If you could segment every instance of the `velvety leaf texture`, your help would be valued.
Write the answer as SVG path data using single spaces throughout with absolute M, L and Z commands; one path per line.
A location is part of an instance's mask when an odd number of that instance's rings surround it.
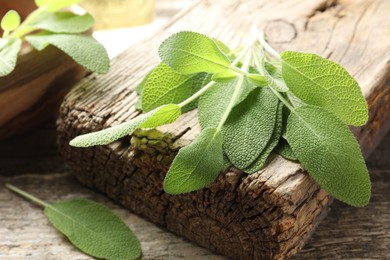
M 214 181 L 224 166 L 222 147 L 222 134 L 215 128 L 206 128 L 200 133 L 190 145 L 180 149 L 171 166 L 164 181 L 164 190 L 170 194 L 178 194 L 190 192 L 205 187 Z
M 89 14 L 85 14 L 80 16 L 70 12 L 63 12 L 57 13 L 45 12 L 38 17 L 40 18 L 29 25 L 37 29 L 47 30 L 48 31 L 58 33 L 79 33 L 84 32 L 91 28 L 94 23 L 93 17 Z
M 258 171 L 263 168 L 266 164 L 269 157 L 271 153 L 277 145 L 278 144 L 281 137 L 283 123 L 282 118 L 283 103 L 279 102 L 274 129 L 274 130 L 270 139 L 267 144 L 267 146 L 263 149 L 258 157 L 250 166 L 246 167 L 243 171 L 250 174 Z
M 56 203 L 45 208 L 45 213 L 51 223 L 75 245 L 84 252 L 98 258 L 123 260 L 130 259 L 138 259 L 141 255 L 141 250 L 139 241 L 131 231 L 121 219 L 110 211 L 110 209 L 103 205 L 87 200 L 73 200 Z
M 18 54 L 20 50 L 22 41 L 19 39 L 0 39 L 0 77 L 6 76 L 12 72 L 16 65 Z
M 284 158 L 288 160 L 297 161 L 298 159 L 293 152 L 290 146 L 284 138 L 281 138 L 279 143 L 278 144 L 275 148 L 274 152 L 280 155 Z
M 259 88 L 251 93 L 245 100 L 233 109 L 222 129 L 224 142 L 223 143 L 224 151 L 233 165 L 240 169 L 243 169 L 251 165 L 265 148 L 270 140 L 274 130 L 277 116 L 278 102 L 277 97 L 273 94 L 269 88 Z
M 142 109 L 146 112 L 162 105 L 171 103 L 178 104 L 191 96 L 203 86 L 209 82 L 209 76 L 205 73 L 186 75 L 180 74 L 175 71 L 162 62 L 161 64 L 157 66 L 147 78 L 146 82 L 144 83 L 142 97 Z M 190 104 L 184 108 L 184 111 L 194 109 L 196 104 Z
M 221 41 L 215 38 L 212 38 L 212 39 L 219 48 L 225 55 L 225 56 L 229 58 L 229 60 L 233 61 L 235 58 L 235 56 L 227 45 Z
M 202 128 L 211 127 L 217 127 L 231 100 L 233 95 L 234 89 L 239 86 L 240 92 L 237 99 L 233 101 L 235 106 L 240 103 L 257 87 L 250 83 L 244 78 L 239 77 L 234 81 L 226 83 L 217 83 L 200 98 L 198 106 L 198 117 Z
M 370 180 L 367 169 L 358 144 L 347 126 L 339 119 L 331 113 L 324 109 L 316 106 L 305 105 L 292 111 L 288 119 L 287 125 L 286 138 L 293 151 L 303 166 L 316 181 L 320 186 L 336 198 L 348 204 L 355 206 L 364 206 L 369 202 L 371 191 Z
M 292 92 L 306 103 L 322 107 L 332 112 L 346 123 L 350 125 L 354 125 L 358 126 L 366 123 L 368 118 L 368 111 L 367 104 L 362 94 L 360 87 L 354 78 L 341 66 L 333 62 L 314 54 L 302 53 L 290 51 L 286 51 L 281 54 L 282 62 L 282 69 L 283 77 Z
M 104 47 L 100 44 L 92 37 L 84 35 L 66 34 L 44 34 L 40 35 L 31 35 L 26 37 L 26 39 L 32 46 L 38 50 L 42 50 L 50 44 L 55 46 L 60 49 L 74 59 L 78 63 L 88 69 L 94 72 L 101 73 L 106 73 L 109 68 L 109 60 L 108 55 Z
M 165 40 L 159 47 L 159 54 L 162 61 L 174 69 L 183 74 L 191 74 L 200 72 L 215 73 L 226 70 L 230 67 L 230 61 L 220 49 L 214 41 L 205 35 L 193 32 L 187 32 L 185 31 L 174 34 Z
M 169 124 L 174 122 L 180 117 L 181 113 L 181 109 L 178 105 L 174 104 L 168 104 L 160 107 L 161 108 L 156 108 L 157 111 L 153 114 L 144 122 L 138 127 L 141 128 L 154 128 L 162 125 Z

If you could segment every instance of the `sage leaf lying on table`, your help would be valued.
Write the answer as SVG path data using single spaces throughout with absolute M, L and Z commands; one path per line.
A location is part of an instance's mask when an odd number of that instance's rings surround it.
M 216 179 L 220 171 L 232 165 L 248 174 L 260 171 L 275 154 L 280 154 L 287 159 L 298 160 L 318 184 L 337 199 L 354 206 L 363 206 L 369 202 L 371 191 L 369 175 L 358 144 L 346 124 L 361 125 L 367 121 L 368 115 L 367 105 L 358 84 L 348 72 L 339 65 L 313 54 L 285 51 L 280 55 L 260 36 L 251 44 L 233 51 L 219 40 L 197 33 L 185 31 L 173 34 L 160 45 L 159 52 L 162 63 L 150 73 L 146 77 L 137 88 L 143 105 L 136 105 L 147 113 L 122 124 L 132 127 L 124 128 L 117 126 L 77 137 L 69 143 L 74 146 L 88 146 L 115 140 L 124 135 L 130 134 L 137 128 L 152 128 L 159 125 L 171 123 L 180 117 L 180 113 L 166 111 L 167 117 L 163 117 L 158 124 L 144 124 L 136 120 L 146 120 L 155 107 L 167 104 L 176 104 L 176 109 L 185 112 L 191 103 L 191 109 L 197 108 L 201 131 L 191 144 L 179 150 L 164 180 L 164 188 L 167 193 L 174 194 L 186 193 L 208 186 Z M 193 80 L 202 74 L 206 75 L 203 81 Z M 160 116 L 165 111 L 159 110 Z M 81 141 L 88 138 L 89 142 Z
M 106 73 L 109 68 L 109 60 L 107 52 L 101 44 L 96 41 L 93 37 L 86 34 L 80 34 L 89 30 L 94 23 L 94 19 L 90 14 L 78 15 L 68 11 L 62 11 L 62 9 L 81 2 L 81 0 L 36 0 L 35 2 L 38 8 L 28 15 L 22 23 L 18 13 L 11 9 L 2 19 L 1 28 L 4 32 L 0 40 L 0 77 L 10 74 L 14 69 L 22 41 L 26 40 L 34 48 L 40 51 L 44 50 L 49 45 L 53 45 L 67 54 L 75 61 L 89 70 L 99 73 Z
M 113 213 L 108 207 L 89 200 L 79 199 L 64 201 L 52 204 L 47 203 L 25 192 L 10 184 L 6 184 L 7 188 L 15 192 L 23 197 L 31 200 L 44 208 L 44 213 L 55 228 L 63 234 L 78 248 L 82 251 L 92 256 L 103 259 L 121 260 L 132 259 L 138 259 L 141 255 L 141 250 L 140 243 L 136 237 L 121 219 Z

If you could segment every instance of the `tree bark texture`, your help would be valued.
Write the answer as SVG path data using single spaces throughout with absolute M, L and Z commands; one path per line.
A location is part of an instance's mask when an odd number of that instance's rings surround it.
M 162 188 L 162 181 L 177 150 L 190 142 L 200 131 L 195 110 L 186 114 L 173 124 L 155 130 L 141 131 L 108 145 L 82 149 L 68 146 L 69 140 L 77 135 L 102 129 L 128 120 L 138 115 L 133 106 L 137 99 L 134 89 L 151 68 L 158 63 L 157 47 L 162 40 L 175 32 L 182 30 L 197 31 L 220 39 L 234 48 L 240 46 L 250 34 L 253 25 L 264 31 L 269 42 L 280 52 L 287 49 L 316 53 L 342 64 L 357 79 L 368 102 L 370 117 L 367 126 L 353 129 L 366 158 L 389 129 L 390 119 L 389 61 L 390 45 L 388 29 L 390 25 L 387 15 L 390 5 L 389 1 L 337 1 L 315 0 L 269 1 L 198 1 L 175 17 L 155 35 L 131 48 L 113 61 L 110 73 L 104 76 L 92 75 L 80 83 L 68 94 L 61 107 L 57 130 L 60 150 L 75 172 L 76 177 L 85 185 L 96 188 L 134 212 L 156 224 L 218 253 L 238 259 L 283 259 L 296 253 L 301 247 L 327 212 L 332 198 L 315 183 L 299 165 L 275 156 L 263 170 L 251 175 L 246 175 L 232 168 L 220 174 L 216 182 L 204 189 L 188 194 L 176 196 L 167 195 Z

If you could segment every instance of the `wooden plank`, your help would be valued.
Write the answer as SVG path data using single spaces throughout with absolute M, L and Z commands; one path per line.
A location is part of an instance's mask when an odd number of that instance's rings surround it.
M 60 149 L 75 171 L 78 178 L 82 183 L 98 189 L 138 214 L 147 218 L 151 221 L 217 252 L 237 258 L 282 258 L 293 255 L 303 244 L 327 210 L 330 197 L 313 182 L 300 166 L 277 157 L 261 172 L 247 176 L 233 169 L 220 175 L 217 181 L 207 189 L 186 195 L 172 197 L 162 192 L 161 183 L 170 161 L 177 150 L 161 149 L 167 144 L 182 145 L 189 142 L 199 131 L 195 112 L 189 113 L 172 126 L 161 128 L 161 132 L 171 132 L 143 149 L 134 149 L 127 137 L 108 146 L 85 149 L 73 149 L 68 146 L 68 141 L 77 134 L 93 131 L 128 120 L 137 114 L 132 106 L 137 99 L 133 89 L 151 67 L 157 63 L 157 48 L 159 43 L 170 34 L 179 30 L 193 30 L 205 33 L 237 46 L 242 42 L 253 24 L 264 30 L 271 43 L 279 50 L 292 49 L 318 53 L 342 64 L 357 78 L 369 103 L 370 119 L 366 126 L 354 130 L 361 144 L 364 153 L 367 157 L 389 128 L 389 101 L 388 75 L 390 42 L 388 36 L 389 20 L 385 19 L 390 3 L 386 1 L 284 1 L 280 2 L 258 1 L 230 1 L 198 1 L 189 9 L 177 16 L 158 34 L 132 48 L 115 60 L 110 73 L 104 76 L 93 75 L 75 88 L 64 101 L 58 128 Z M 131 138 L 133 143 L 150 135 L 141 132 Z

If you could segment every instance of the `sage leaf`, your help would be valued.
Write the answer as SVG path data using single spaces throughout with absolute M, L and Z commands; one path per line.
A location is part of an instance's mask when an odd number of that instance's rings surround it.
M 237 74 L 234 72 L 230 70 L 226 70 L 218 73 L 214 74 L 213 73 L 212 80 L 216 82 L 225 83 L 230 82 L 237 78 Z
M 246 78 L 242 79 L 239 77 L 234 81 L 226 83 L 217 83 L 209 90 L 199 99 L 198 110 L 198 116 L 200 124 L 202 128 L 213 127 L 217 127 L 227 108 L 230 102 L 233 98 L 234 89 L 239 87 L 240 91 L 236 100 L 233 100 L 235 106 L 240 103 L 257 87 L 249 83 Z
M 141 255 L 141 250 L 140 243 L 136 237 L 121 219 L 110 211 L 107 207 L 89 200 L 80 200 L 75 200 L 65 201 L 53 204 L 44 209 L 45 214 L 56 229 L 62 233 L 77 247 L 82 251 L 95 257 L 106 259 L 138 259 Z
M 271 153 L 278 144 L 281 137 L 283 125 L 282 114 L 283 116 L 282 110 L 283 112 L 283 103 L 279 102 L 277 110 L 276 120 L 275 123 L 274 130 L 270 139 L 266 146 L 255 161 L 249 166 L 242 170 L 245 172 L 249 174 L 257 172 L 264 167 Z
M 20 25 L 21 21 L 20 15 L 14 10 L 9 10 L 3 17 L 1 21 L 1 26 L 2 30 L 7 31 L 12 31 L 14 30 Z
M 298 159 L 293 152 L 290 146 L 284 138 L 281 138 L 278 144 L 275 148 L 274 152 L 280 155 L 284 158 L 288 160 L 295 161 L 299 160 Z
M 169 104 L 159 107 L 161 108 L 156 108 L 157 111 L 153 114 L 144 122 L 138 127 L 140 128 L 154 128 L 162 125 L 169 124 L 174 122 L 180 117 L 181 113 L 181 107 L 175 104 Z
M 223 143 L 223 147 L 224 151 L 234 166 L 240 169 L 243 169 L 251 165 L 266 147 L 274 131 L 277 115 L 278 105 L 279 101 L 269 88 L 259 88 L 254 91 L 241 103 L 236 106 L 231 112 L 227 120 L 222 128 L 224 142 Z
M 20 189 L 10 184 L 4 185 L 9 189 L 23 197 L 43 207 L 45 214 L 54 227 L 67 237 L 78 249 L 92 256 L 104 259 L 138 259 L 141 255 L 141 251 L 140 244 L 137 238 L 121 219 L 113 213 L 105 206 L 89 200 L 82 199 L 70 200 L 57 203 L 51 205 Z
M 109 60 L 108 55 L 106 51 L 102 45 L 101 45 L 92 37 L 84 35 L 68 34 L 43 34 L 39 35 L 32 35 L 26 36 L 26 40 L 37 50 L 42 50 L 50 44 L 55 46 L 63 51 L 76 61 L 78 63 L 88 69 L 94 72 L 101 73 L 106 73 L 109 68 Z
M 143 114 L 131 120 L 115 126 L 99 131 L 78 136 L 72 140 L 71 140 L 69 144 L 76 147 L 88 147 L 98 145 L 105 145 L 113 142 L 121 138 L 134 132 L 138 128 L 151 128 L 170 123 L 174 122 L 180 115 L 180 107 L 174 104 L 168 104 L 155 109 L 145 114 Z
M 292 92 L 298 97 L 306 103 L 322 107 L 332 112 L 343 121 L 348 124 L 357 126 L 365 124 L 368 118 L 368 109 L 367 104 L 359 86 L 355 79 L 342 67 L 336 63 L 314 54 L 303 53 L 290 51 L 281 53 L 283 78 Z
M 222 134 L 215 128 L 206 128 L 200 133 L 190 145 L 180 149 L 171 166 L 164 180 L 164 190 L 170 194 L 178 194 L 190 192 L 207 186 L 215 180 L 222 169 L 224 165 L 222 147 Z
M 20 39 L 16 38 L 6 39 L 1 39 L 0 37 L 0 77 L 6 76 L 7 75 L 11 73 L 14 69 L 16 65 L 18 54 L 20 50 L 22 41 Z
M 257 86 L 263 87 L 268 85 L 268 82 L 264 76 L 257 74 L 249 73 L 247 76 L 248 80 L 253 84 Z
M 28 25 L 31 27 L 57 33 L 81 33 L 86 31 L 92 27 L 94 23 L 94 18 L 90 14 L 78 15 L 71 12 L 61 12 L 53 13 L 49 12 L 45 12 L 39 15 L 39 19 L 34 20 L 33 22 Z
M 285 136 L 293 151 L 303 166 L 322 188 L 338 199 L 348 204 L 355 206 L 364 206 L 369 202 L 371 191 L 370 178 L 358 144 L 347 126 L 338 118 L 330 112 L 320 107 L 306 105 L 298 108 L 292 111 L 288 119 L 286 132 Z
M 205 35 L 193 32 L 183 31 L 172 35 L 161 44 L 159 48 L 159 54 L 162 61 L 180 73 L 185 74 L 192 74 L 201 72 L 216 73 L 230 68 L 230 62 L 229 60 L 214 41 Z
M 164 63 L 160 63 L 147 78 L 146 82 L 144 83 L 142 97 L 142 109 L 146 112 L 162 105 L 171 103 L 178 104 L 191 96 L 203 86 L 209 82 L 210 80 L 206 73 L 187 75 L 180 74 L 175 71 Z M 196 102 L 184 107 L 183 111 L 188 111 L 196 107 Z
M 221 41 L 215 38 L 212 38 L 212 39 L 219 48 L 231 62 L 232 61 L 235 59 L 235 56 L 227 45 Z

